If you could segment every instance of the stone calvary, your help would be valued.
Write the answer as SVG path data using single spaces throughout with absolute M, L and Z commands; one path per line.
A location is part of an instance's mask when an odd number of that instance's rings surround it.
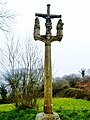
M 35 16 L 36 16 L 34 28 L 34 33 L 33 35 L 35 40 L 39 40 L 45 43 L 45 54 L 44 69 L 44 113 L 40 114 L 37 114 L 36 119 L 37 120 L 60 120 L 59 116 L 55 113 L 53 111 L 52 106 L 53 108 L 52 101 L 52 74 L 51 59 L 51 43 L 55 41 L 61 41 L 63 36 L 63 25 L 61 17 L 63 16 L 59 15 L 56 15 L 50 14 L 50 4 L 47 4 L 47 14 L 36 13 Z M 39 17 L 41 17 L 45 19 L 46 20 L 45 24 L 46 30 L 46 34 L 44 35 L 40 35 L 40 26 Z M 55 19 L 53 18 L 59 18 L 56 28 L 56 32 L 57 31 L 55 36 L 53 36 L 51 32 L 52 28 L 52 23 L 51 19 Z

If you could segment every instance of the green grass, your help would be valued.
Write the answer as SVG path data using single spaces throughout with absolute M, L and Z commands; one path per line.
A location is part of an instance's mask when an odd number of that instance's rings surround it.
M 14 105 L 15 104 L 1 104 L 0 107 L 0 112 L 6 111 L 10 111 L 16 109 Z
M 58 99 L 60 98 L 54 98 L 53 105 L 54 103 L 54 108 L 62 107 L 62 109 L 67 110 L 82 110 L 80 109 L 86 110 L 90 110 L 90 101 L 80 99 L 68 98 L 64 98 Z
M 53 98 L 53 109 L 54 111 L 60 108 L 61 108 L 65 110 L 82 110 L 80 109 L 86 110 L 90 110 L 90 101 L 80 99 L 68 98 Z M 44 100 L 43 99 L 39 99 L 38 102 L 39 110 L 42 111 L 43 110 Z
M 54 98 L 53 101 L 53 111 L 58 113 L 61 119 L 62 120 L 90 120 L 90 101 L 78 99 L 68 98 Z M 43 110 L 43 104 L 44 100 L 42 99 L 38 99 L 38 102 L 39 110 L 31 109 L 33 110 L 27 109 L 22 109 L 24 110 L 16 109 L 14 105 L 15 104 L 4 104 L 0 105 L 0 120 L 35 120 L 35 117 L 38 112 L 42 112 Z

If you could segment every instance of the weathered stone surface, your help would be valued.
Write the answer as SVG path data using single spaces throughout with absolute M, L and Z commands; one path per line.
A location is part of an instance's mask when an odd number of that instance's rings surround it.
M 55 113 L 51 114 L 40 113 L 36 115 L 36 119 L 34 120 L 60 120 L 60 118 L 58 114 L 54 112 Z
M 36 13 L 35 16 L 37 16 L 36 20 L 35 18 L 34 34 L 34 38 L 35 40 L 39 40 L 45 43 L 45 56 L 44 71 L 44 113 L 41 113 L 37 114 L 36 119 L 34 120 L 60 120 L 59 115 L 57 113 L 53 113 L 52 106 L 52 74 L 51 59 L 51 42 L 56 41 L 61 41 L 61 40 L 63 36 L 63 31 L 62 33 L 63 28 L 63 24 L 61 19 L 61 15 L 54 15 L 50 14 L 50 4 L 48 4 L 47 7 L 47 14 Z M 40 35 L 40 26 L 38 17 L 42 17 L 46 19 L 46 24 L 45 22 L 46 30 L 46 35 Z M 52 36 L 51 32 L 52 26 L 52 24 L 51 19 L 54 18 L 60 18 L 60 19 L 57 26 L 57 34 L 56 36 Z

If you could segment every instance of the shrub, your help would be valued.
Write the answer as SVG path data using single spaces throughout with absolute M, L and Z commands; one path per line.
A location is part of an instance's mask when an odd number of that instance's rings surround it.
M 2 84 L 0 88 L 0 93 L 2 98 L 1 102 L 2 100 L 2 103 L 5 103 L 7 99 L 7 95 L 6 97 L 7 93 L 7 91 L 4 85 Z

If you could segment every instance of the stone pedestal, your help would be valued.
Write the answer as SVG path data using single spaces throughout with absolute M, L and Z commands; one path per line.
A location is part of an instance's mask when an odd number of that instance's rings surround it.
M 36 119 L 34 120 L 60 120 L 60 118 L 58 114 L 54 112 L 55 113 L 51 114 L 40 113 L 36 115 Z

